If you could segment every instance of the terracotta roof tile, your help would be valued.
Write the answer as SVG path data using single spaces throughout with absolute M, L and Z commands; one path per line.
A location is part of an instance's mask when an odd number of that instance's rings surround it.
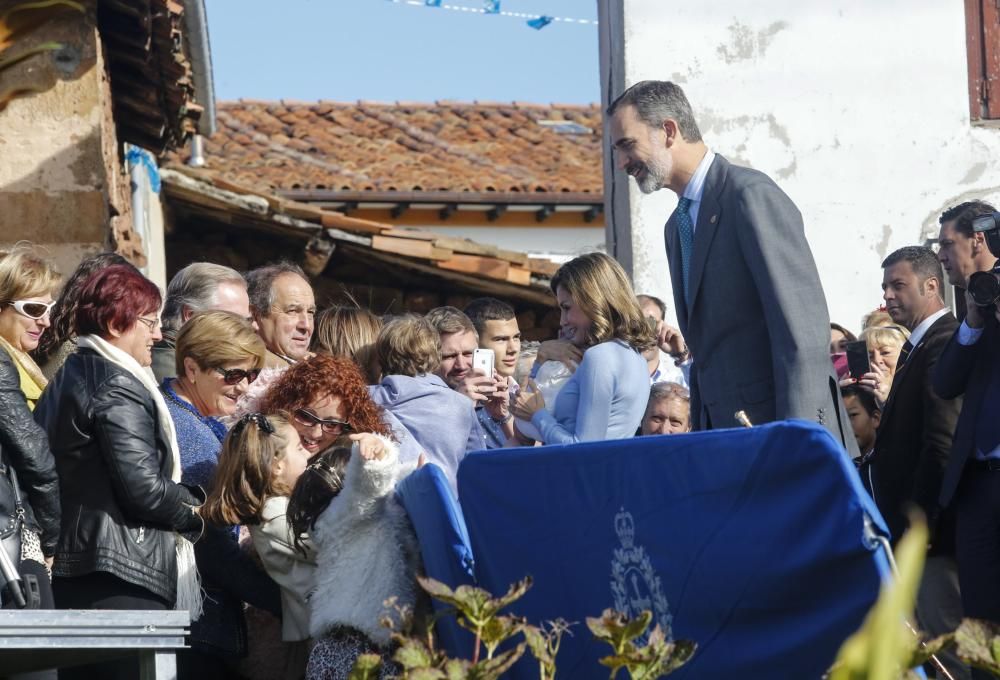
M 234 180 L 274 190 L 299 189 L 325 189 L 343 191 L 553 192 L 584 192 L 602 194 L 601 110 L 596 106 L 480 102 L 468 103 L 447 101 L 382 103 L 361 101 L 355 103 L 239 100 L 218 105 L 218 132 L 205 142 L 207 167 Z M 582 129 L 570 132 L 539 122 L 551 120 L 574 122 Z M 187 151 L 175 155 L 175 159 L 186 160 Z

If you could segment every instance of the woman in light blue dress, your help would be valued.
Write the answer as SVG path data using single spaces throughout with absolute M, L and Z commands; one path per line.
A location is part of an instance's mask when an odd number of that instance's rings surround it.
M 556 295 L 560 310 L 560 336 L 585 351 L 580 365 L 558 394 L 552 414 L 546 409 L 542 396 L 534 389 L 521 390 L 514 407 L 514 416 L 532 422 L 545 444 L 561 444 L 632 437 L 642 420 L 649 392 L 649 375 L 646 362 L 641 353 L 655 344 L 651 328 L 642 314 L 630 283 L 622 267 L 612 258 L 602 253 L 592 253 L 575 258 L 563 265 L 551 280 L 551 288 Z

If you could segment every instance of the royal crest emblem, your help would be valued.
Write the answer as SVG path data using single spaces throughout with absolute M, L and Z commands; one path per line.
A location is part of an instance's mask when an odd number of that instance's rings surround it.
M 614 550 L 611 573 L 612 579 L 610 583 L 614 601 L 614 608 L 630 618 L 636 617 L 644 610 L 650 610 L 653 614 L 653 624 L 659 623 L 668 640 L 672 640 L 672 617 L 667 600 L 662 591 L 661 580 L 655 571 L 645 550 L 641 545 L 635 545 L 635 524 L 632 515 L 622 507 L 615 517 L 614 522 L 615 530 L 621 545 Z M 644 644 L 649 631 L 639 642 Z

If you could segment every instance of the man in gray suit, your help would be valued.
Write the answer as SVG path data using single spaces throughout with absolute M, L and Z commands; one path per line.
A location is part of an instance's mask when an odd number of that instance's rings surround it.
M 696 429 L 736 427 L 735 413 L 743 409 L 755 425 L 793 417 L 824 424 L 853 456 L 858 449 L 843 407 L 829 353 L 829 317 L 823 292 L 797 207 L 769 177 L 757 171 L 733 165 L 705 145 L 689 104 L 681 88 L 670 82 L 644 81 L 631 86 L 608 108 L 613 147 L 619 166 L 629 173 L 645 194 L 667 187 L 679 196 L 678 206 L 667 222 L 665 236 L 675 302 L 681 330 L 694 358 L 690 378 L 692 423 Z

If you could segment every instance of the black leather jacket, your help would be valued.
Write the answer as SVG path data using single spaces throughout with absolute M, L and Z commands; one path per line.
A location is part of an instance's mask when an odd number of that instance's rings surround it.
M 165 435 L 158 423 L 155 402 L 143 384 L 126 371 L 88 349 L 80 349 L 70 356 L 52 379 L 34 411 L 36 421 L 46 429 L 59 473 L 62 508 L 62 528 L 52 573 L 58 577 L 74 577 L 102 571 L 146 589 L 172 603 L 176 598 L 175 532 L 199 531 L 202 521 L 191 509 L 201 501 L 187 488 L 170 480 L 173 463 Z
M 7 476 L 6 466 L 11 466 L 16 473 L 25 510 L 25 523 L 29 528 L 40 532 L 43 553 L 48 557 L 54 553 L 59 536 L 60 522 L 60 507 L 58 491 L 58 476 L 45 432 L 35 423 L 20 384 L 20 378 L 16 365 L 7 352 L 0 349 L 0 475 Z M 13 492 L 7 480 L 0 478 L 0 507 L 5 510 L 14 508 Z M 6 527 L 8 516 L 0 516 L 0 534 Z

